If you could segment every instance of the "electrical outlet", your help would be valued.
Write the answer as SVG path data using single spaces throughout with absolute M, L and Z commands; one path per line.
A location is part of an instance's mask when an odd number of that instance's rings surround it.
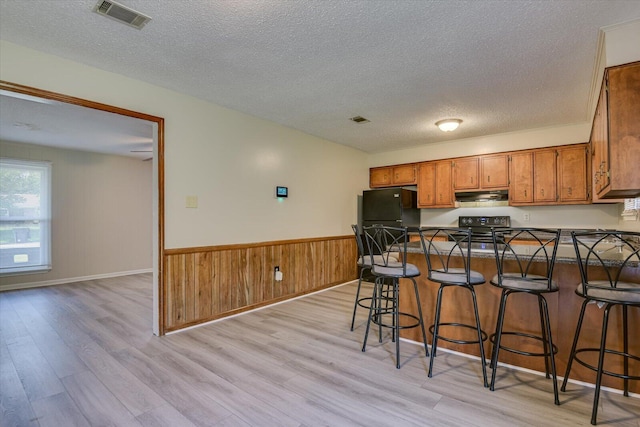
M 529 222 L 530 220 L 530 214 L 528 213 L 524 213 L 523 217 L 523 221 L 525 222 Z
M 275 266 L 274 269 L 274 275 L 275 281 L 282 281 L 283 279 L 283 274 L 280 270 L 279 266 Z

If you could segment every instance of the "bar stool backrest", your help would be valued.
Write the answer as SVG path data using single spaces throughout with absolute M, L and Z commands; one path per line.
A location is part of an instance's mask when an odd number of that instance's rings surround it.
M 640 302 L 640 283 L 638 283 L 637 274 L 633 277 L 633 271 L 640 266 L 640 233 L 627 231 L 611 231 L 577 232 L 573 231 L 571 235 L 581 275 L 583 296 L 607 301 L 614 298 L 617 302 L 621 296 L 626 295 L 622 300 Z M 614 288 L 616 292 L 611 292 Z M 595 266 L 602 268 L 593 268 Z
M 381 225 L 372 225 L 363 229 L 368 248 L 371 264 L 375 273 L 376 267 L 401 269 L 402 276 L 406 276 L 407 270 L 407 262 L 406 260 L 407 246 L 409 238 L 406 227 L 393 227 Z
M 471 236 L 471 228 L 450 228 L 424 227 L 419 230 L 421 243 L 428 267 L 430 277 L 433 272 L 448 273 L 450 268 L 462 268 L 458 266 L 455 267 L 454 261 L 462 260 L 464 269 L 466 273 L 467 283 L 470 283 Z
M 557 229 L 529 228 L 507 228 L 497 227 L 492 229 L 492 235 L 497 267 L 498 286 L 502 286 L 504 279 L 511 280 L 516 279 L 520 282 L 531 282 L 531 289 L 538 289 L 546 283 L 546 290 L 550 291 L 557 287 L 552 278 L 561 230 Z
M 357 264 L 361 266 L 365 265 L 365 251 L 363 241 L 357 225 L 352 223 L 351 227 L 354 232 L 358 251 L 358 259 Z

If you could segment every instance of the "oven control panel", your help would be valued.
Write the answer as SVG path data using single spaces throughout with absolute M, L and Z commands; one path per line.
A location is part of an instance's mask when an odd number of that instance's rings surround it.
M 510 227 L 510 216 L 460 216 L 458 223 L 459 227 L 472 227 L 470 228 L 479 227 Z

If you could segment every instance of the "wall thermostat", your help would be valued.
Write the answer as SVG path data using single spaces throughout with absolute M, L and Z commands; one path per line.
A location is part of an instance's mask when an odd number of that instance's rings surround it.
M 276 197 L 279 198 L 287 198 L 288 196 L 288 187 L 281 186 L 277 186 L 276 189 Z

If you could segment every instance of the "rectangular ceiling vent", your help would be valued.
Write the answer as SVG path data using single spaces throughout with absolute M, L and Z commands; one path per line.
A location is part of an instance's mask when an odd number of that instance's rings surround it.
M 152 18 L 114 1 L 99 0 L 93 10 L 97 13 L 108 17 L 138 29 L 142 29 Z

